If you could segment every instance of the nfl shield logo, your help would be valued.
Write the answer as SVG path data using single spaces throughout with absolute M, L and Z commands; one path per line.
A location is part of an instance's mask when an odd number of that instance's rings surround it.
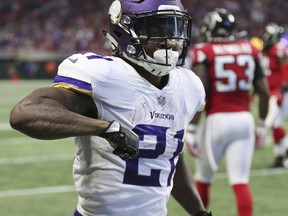
M 158 104 L 159 105 L 164 106 L 166 102 L 166 101 L 165 97 L 161 96 L 159 96 L 158 98 L 157 96 Z

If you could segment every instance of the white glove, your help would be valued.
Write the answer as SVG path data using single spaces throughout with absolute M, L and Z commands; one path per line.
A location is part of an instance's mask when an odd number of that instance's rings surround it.
M 260 149 L 264 147 L 265 146 L 265 142 L 266 132 L 267 130 L 265 126 L 264 120 L 259 120 L 257 126 L 256 125 L 255 138 L 255 147 L 256 149 Z
M 196 141 L 196 137 L 195 135 L 197 127 L 197 126 L 193 124 L 189 124 L 187 128 L 186 134 L 185 137 L 185 141 L 187 148 L 188 152 L 194 157 L 199 157 L 200 155 L 200 151 L 198 145 Z

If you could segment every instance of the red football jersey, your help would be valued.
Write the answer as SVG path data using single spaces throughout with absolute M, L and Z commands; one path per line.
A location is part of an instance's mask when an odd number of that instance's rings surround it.
M 193 47 L 192 51 L 193 61 L 192 65 L 201 64 L 205 64 L 209 75 L 209 80 L 210 82 L 207 94 L 207 99 L 206 110 L 208 115 L 212 113 L 221 112 L 231 112 L 250 111 L 250 91 L 255 77 L 262 77 L 264 76 L 259 63 L 261 55 L 256 47 L 252 45 L 249 41 L 239 41 L 229 42 L 216 42 L 199 44 Z
M 267 78 L 269 85 L 271 95 L 275 95 L 279 94 L 281 90 L 281 86 L 282 82 L 286 79 L 287 75 L 284 73 L 288 73 L 282 70 L 286 70 L 285 66 L 281 64 L 281 59 L 287 58 L 287 47 L 286 47 L 281 43 L 277 43 L 273 45 L 268 49 L 263 51 L 264 60 L 263 63 L 264 68 L 264 72 L 267 77 Z

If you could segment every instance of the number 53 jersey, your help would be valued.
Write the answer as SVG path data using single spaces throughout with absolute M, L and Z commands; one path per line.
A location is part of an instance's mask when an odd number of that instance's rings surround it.
M 73 54 L 59 65 L 58 72 L 54 80 L 53 86 L 70 89 L 81 93 L 90 95 L 93 99 L 98 110 L 98 118 L 107 121 L 117 120 L 122 126 L 132 130 L 139 136 L 139 157 L 126 161 L 113 154 L 113 150 L 106 140 L 97 136 L 76 137 L 75 141 L 77 149 L 74 160 L 73 169 L 74 181 L 79 195 L 77 209 L 82 215 L 93 216 L 97 215 L 122 216 L 130 215 L 153 216 L 167 216 L 166 206 L 173 184 L 173 178 L 178 157 L 183 150 L 183 138 L 185 129 L 196 112 L 202 110 L 205 104 L 205 94 L 203 86 L 200 80 L 192 71 L 182 68 L 177 68 L 170 72 L 168 84 L 161 90 L 152 85 L 137 73 L 134 68 L 118 57 L 106 57 L 90 53 Z
M 213 113 L 224 112 L 229 112 L 250 111 L 250 95 L 249 93 L 252 89 L 252 84 L 256 79 L 265 77 L 261 68 L 262 54 L 248 41 L 219 41 L 217 42 L 212 42 L 195 45 L 192 50 L 193 66 L 199 64 L 204 64 L 208 70 L 209 84 L 209 88 L 207 94 L 207 103 L 206 110 L 208 115 Z

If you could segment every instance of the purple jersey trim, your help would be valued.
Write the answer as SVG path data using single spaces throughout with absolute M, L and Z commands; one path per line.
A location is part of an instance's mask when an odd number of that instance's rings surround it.
M 58 75 L 56 75 L 55 79 L 54 77 L 54 81 L 53 83 L 55 84 L 60 83 L 64 83 L 78 87 L 79 89 L 83 89 L 88 91 L 92 91 L 92 87 L 91 84 L 83 81 L 78 80 L 73 78 L 65 77 Z
M 76 209 L 73 216 L 83 216 L 76 210 L 78 209 Z

